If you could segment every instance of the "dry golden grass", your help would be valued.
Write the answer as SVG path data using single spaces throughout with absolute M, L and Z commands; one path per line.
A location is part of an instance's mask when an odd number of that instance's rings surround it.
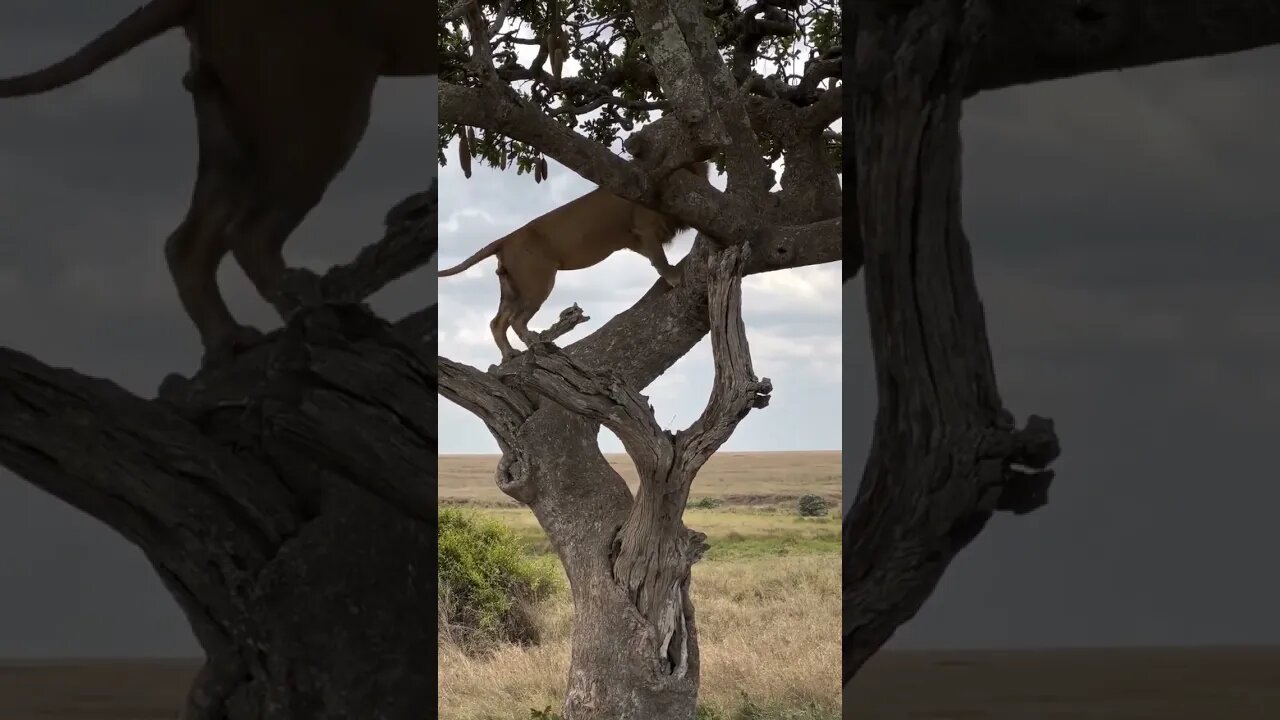
M 698 475 L 691 494 L 692 498 L 710 497 L 723 498 L 735 504 L 768 504 L 792 502 L 802 494 L 817 494 L 836 501 L 841 493 L 841 453 L 837 451 L 807 451 L 803 452 L 723 452 L 715 454 Z M 486 506 L 513 505 L 512 501 L 495 487 L 493 476 L 498 459 L 497 455 L 440 455 L 439 460 L 439 481 L 438 498 L 445 503 L 468 503 Z M 634 491 L 637 483 L 634 467 L 626 455 L 607 455 L 608 462 L 623 476 Z
M 840 621 L 840 569 L 837 555 L 779 558 L 765 558 L 703 563 L 694 566 L 694 589 L 703 658 L 701 705 L 724 714 L 740 709 L 744 693 L 764 708 L 814 708 L 822 717 L 839 718 L 840 654 L 838 628 Z M 543 644 L 532 648 L 506 647 L 483 659 L 469 658 L 455 646 L 442 645 L 438 673 L 440 693 L 439 711 L 441 720 L 526 719 L 531 708 L 558 707 L 563 700 L 568 664 L 571 607 L 566 597 L 545 604 L 542 618 Z
M 686 510 L 686 525 L 707 534 L 711 548 L 705 560 L 693 567 L 693 584 L 702 662 L 700 704 L 715 717 L 734 717 L 743 712 L 746 697 L 760 709 L 757 719 L 770 720 L 787 712 L 801 712 L 804 720 L 833 720 L 839 716 L 840 533 L 838 515 L 814 519 L 796 517 L 796 498 L 809 493 L 824 496 L 838 511 L 841 491 L 841 454 L 837 452 L 719 453 L 713 457 L 696 479 L 691 499 L 714 498 L 724 502 L 723 508 Z M 489 655 L 471 658 L 456 645 L 442 643 L 439 668 L 440 716 L 443 720 L 509 720 L 528 718 L 530 709 L 559 708 L 563 700 L 568 667 L 571 602 L 562 595 L 540 607 L 541 644 L 533 648 L 504 647 Z M 440 502 L 476 505 L 498 518 L 534 551 L 549 551 L 545 537 L 529 509 L 513 505 L 493 484 L 497 456 L 440 456 Z M 624 455 L 607 458 L 635 491 L 636 479 L 630 460 Z

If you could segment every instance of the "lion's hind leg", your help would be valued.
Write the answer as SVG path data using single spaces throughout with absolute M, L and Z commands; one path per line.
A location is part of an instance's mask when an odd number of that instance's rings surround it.
M 522 342 L 529 348 L 538 340 L 529 329 L 527 324 L 546 301 L 553 289 L 556 272 L 555 268 L 545 261 L 540 259 L 523 264 L 518 270 L 518 274 L 512 273 L 509 282 L 517 289 L 510 318 L 510 324 Z
M 507 331 L 511 324 L 512 317 L 516 307 L 516 292 L 503 268 L 500 265 L 496 273 L 499 281 L 500 297 L 498 310 L 490 323 L 490 327 L 493 338 L 501 353 L 504 360 L 518 355 L 517 351 L 512 347 L 507 336 Z
M 262 336 L 257 330 L 237 323 L 227 307 L 217 284 L 218 267 L 230 248 L 228 233 L 248 189 L 248 167 L 244 150 L 231 136 L 216 88 L 203 82 L 191 86 L 197 121 L 198 147 L 197 176 L 190 206 L 182 222 L 165 241 L 165 257 L 183 309 L 198 329 L 207 362 L 214 362 L 256 342 Z M 194 74 L 197 61 L 193 52 L 192 59 Z

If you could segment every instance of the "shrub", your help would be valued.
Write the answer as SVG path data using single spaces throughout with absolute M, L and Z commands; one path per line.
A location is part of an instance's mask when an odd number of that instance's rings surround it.
M 694 500 L 688 503 L 688 507 L 694 509 L 703 509 L 708 510 L 717 508 L 723 505 L 723 499 L 712 497 L 703 497 Z
M 798 501 L 798 512 L 801 517 L 820 517 L 825 516 L 828 512 L 828 503 L 821 497 L 816 495 L 808 494 L 800 497 Z
M 533 557 L 511 531 L 499 521 L 455 508 L 442 508 L 439 514 L 438 539 L 438 610 L 441 632 L 460 645 L 477 649 L 497 643 L 537 644 L 538 634 L 533 606 L 560 589 L 560 579 L 550 559 Z

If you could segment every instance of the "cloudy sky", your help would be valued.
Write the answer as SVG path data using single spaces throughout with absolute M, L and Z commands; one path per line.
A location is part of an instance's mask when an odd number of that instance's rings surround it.
M 1003 398 L 1021 421 L 1031 412 L 1055 418 L 1064 448 L 1049 506 L 1026 518 L 1000 516 L 955 563 L 922 613 L 896 637 L 897 646 L 932 647 L 1280 643 L 1280 576 L 1274 571 L 1280 540 L 1280 493 L 1275 458 L 1280 379 L 1280 209 L 1277 197 L 1280 50 L 1271 50 L 1084 78 L 982 95 L 965 107 L 965 210 Z M 871 432 L 874 387 L 861 280 L 845 286 L 845 482 L 859 480 Z
M 163 260 L 163 240 L 181 218 L 189 199 L 195 167 L 194 121 L 180 78 L 186 66 L 186 44 L 177 32 L 142 47 L 81 83 L 36 98 L 0 100 L 0 344 L 35 355 L 48 363 L 111 379 L 148 398 L 167 372 L 193 373 L 200 357 L 197 336 L 179 306 Z M 0 469 L 0 656 L 195 655 L 199 650 L 177 608 L 139 552 L 100 525 Z M 395 202 L 428 186 L 435 169 L 435 81 L 385 79 L 376 97 L 371 128 L 348 169 L 336 180 L 324 201 L 294 235 L 286 254 L 290 262 L 322 270 L 381 236 L 383 214 Z M 25 1 L 0 3 L 0 75 L 27 71 L 68 54 L 137 6 L 136 0 Z M 400 281 L 376 298 L 375 307 L 391 318 L 432 303 L 436 283 L 429 269 Z M 224 292 L 236 316 L 264 328 L 278 325 L 232 262 L 222 270 Z
M 829 450 L 841 447 L 841 320 L 839 266 L 833 263 L 749 277 L 744 282 L 744 318 L 757 374 L 771 378 L 775 389 L 768 409 L 750 414 L 725 446 L 737 450 Z M 537 185 L 532 177 L 473 165 L 473 177 L 467 181 L 454 161 L 440 170 L 440 220 L 441 266 L 452 266 L 494 239 L 508 233 L 541 214 L 590 191 L 595 186 L 557 163 L 549 162 L 549 180 Z M 577 302 L 592 320 L 564 338 L 562 345 L 580 339 L 638 300 L 657 279 L 656 271 L 640 255 L 624 250 L 591 269 L 558 274 L 553 293 L 529 326 L 535 330 L 547 328 L 564 308 Z M 499 353 L 487 326 L 499 303 L 495 259 L 489 259 L 458 275 L 439 280 L 440 348 L 444 356 L 482 368 L 498 362 Z M 705 340 L 646 390 L 663 426 L 674 429 L 688 426 L 704 408 L 711 386 L 713 369 L 709 339 Z M 441 453 L 497 453 L 498 447 L 482 423 L 457 405 L 444 401 L 438 411 Z M 695 233 L 688 230 L 667 251 L 673 265 L 691 248 Z M 620 443 L 605 429 L 600 438 L 606 451 L 622 451 Z M 723 189 L 726 178 L 719 175 L 712 183 Z M 511 332 L 514 347 L 524 348 Z

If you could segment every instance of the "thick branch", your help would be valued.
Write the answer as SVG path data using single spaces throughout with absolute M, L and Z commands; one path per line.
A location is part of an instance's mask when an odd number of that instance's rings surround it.
M 140 547 L 152 547 L 171 540 L 196 557 L 203 557 L 206 544 L 216 545 L 243 558 L 250 567 L 265 562 L 270 548 L 294 530 L 292 519 L 284 515 L 262 515 L 257 509 L 279 506 L 280 494 L 265 468 L 218 446 L 165 406 L 135 396 L 110 382 L 51 367 L 23 353 L 0 347 L 0 463 L 34 485 L 97 518 Z
M 921 608 L 957 554 L 977 536 L 996 510 L 1027 512 L 1044 503 L 1052 474 L 1043 470 L 1058 454 L 1052 423 L 1036 417 L 1018 432 L 999 395 L 969 247 L 960 222 L 960 111 L 971 52 L 987 21 L 982 4 L 958 5 L 947 0 L 929 0 L 912 8 L 859 12 L 858 68 L 879 84 L 861 83 L 854 95 L 854 111 L 858 223 L 865 233 L 868 269 L 865 282 L 879 400 L 872 447 L 858 495 L 844 525 L 844 683 Z
M 742 238 L 757 235 L 761 224 L 754 221 L 757 212 L 747 203 L 736 203 L 727 198 L 703 179 L 689 179 L 679 193 L 661 193 L 659 188 L 640 168 L 548 117 L 535 106 L 519 102 L 513 94 L 504 97 L 440 82 L 439 105 L 441 122 L 462 124 L 501 133 L 511 138 L 538 148 L 542 153 L 589 180 L 628 200 L 673 214 L 698 229 L 715 237 Z
M 710 256 L 709 284 L 705 297 L 712 323 L 712 347 L 716 369 L 712 392 L 706 410 L 691 426 L 674 437 L 664 436 L 664 463 L 645 468 L 636 457 L 640 478 L 639 491 L 615 542 L 613 576 L 629 593 L 636 608 L 654 629 L 658 646 L 654 650 L 670 675 L 681 678 L 688 667 L 689 634 L 692 626 L 689 597 L 689 567 L 700 558 L 706 547 L 704 534 L 687 530 L 681 520 L 696 473 L 716 449 L 728 438 L 751 409 L 767 406 L 770 382 L 755 379 L 741 314 L 741 275 L 746 266 L 744 248 L 737 245 Z
M 178 534 L 184 551 L 199 557 L 201 547 L 216 546 L 238 555 L 247 566 L 260 562 L 293 531 L 297 522 L 291 490 L 280 483 L 271 464 L 248 453 L 231 452 L 209 435 L 208 416 L 222 412 L 244 413 L 272 402 L 260 374 L 269 370 L 280 387 L 292 388 L 287 370 L 305 374 L 327 386 L 291 413 L 277 412 L 273 417 L 281 437 L 320 437 L 332 432 L 342 435 L 348 459 L 364 452 L 357 441 L 371 438 L 336 429 L 323 415 L 327 404 L 351 409 L 351 398 L 373 399 L 380 393 L 373 385 L 434 379 L 434 371 L 415 361 L 434 357 L 434 331 L 427 349 L 421 337 L 373 350 L 379 339 L 388 339 L 386 326 L 360 309 L 342 305 L 304 310 L 285 328 L 228 364 L 207 369 L 193 383 L 171 375 L 162 386 L 159 400 L 147 401 L 108 382 L 49 367 L 19 352 L 0 348 L 0 461 L 30 482 L 101 520 L 141 547 L 159 547 Z M 349 264 L 330 271 L 324 281 L 342 301 L 360 300 L 391 279 L 420 266 L 434 254 L 435 190 L 411 197 L 388 212 L 388 235 Z M 384 465 L 365 461 L 356 475 L 376 493 L 415 503 L 424 485 L 414 461 L 397 465 L 387 455 Z M 413 421 L 416 411 L 436 403 L 434 388 L 420 402 L 411 392 L 400 392 L 397 401 L 418 406 L 412 409 L 388 402 L 384 411 L 365 418 L 367 429 L 389 421 L 433 444 L 433 430 Z M 329 356 L 312 357 L 308 343 L 333 346 L 373 336 L 369 353 L 396 356 L 389 362 L 345 356 L 335 348 Z M 406 377 L 391 377 L 400 369 Z
M 728 144 L 730 139 L 725 127 L 713 106 L 708 83 L 692 54 L 679 23 L 665 0 L 636 0 L 633 4 L 635 21 L 666 97 L 671 101 L 673 112 L 688 129 L 697 150 L 710 152 Z
M 548 345 L 537 349 L 499 367 L 496 373 L 497 377 L 517 381 L 568 410 L 608 428 L 618 436 L 642 477 L 650 476 L 658 467 L 670 468 L 672 459 L 671 436 L 658 424 L 647 398 L 610 375 L 594 373 L 583 368 L 558 349 Z
M 1280 43 L 1280 5 L 1271 0 L 1045 0 L 1033 3 L 1013 2 L 996 3 L 988 39 L 976 50 L 973 71 L 966 89 L 969 94 L 1022 84 L 1238 52 Z
M 1041 2 L 994 2 L 987 38 L 977 49 L 966 85 L 966 95 L 1018 85 L 1239 52 L 1280 44 L 1280 4 L 1267 0 L 1045 0 Z M 846 282 L 862 268 L 862 242 L 857 224 L 849 225 L 842 276 Z M 844 66 L 844 85 L 851 88 L 862 82 L 852 49 Z M 859 23 L 850 19 L 844 23 L 844 47 L 855 49 Z M 848 169 L 845 173 L 846 207 L 855 203 L 856 186 Z M 852 161 L 852 153 L 845 152 L 846 166 Z
M 440 378 L 439 383 L 440 393 L 448 399 L 471 412 L 486 424 L 499 442 L 507 446 L 515 445 L 520 428 L 536 408 L 534 404 L 528 397 L 503 383 L 495 376 L 472 367 L 440 356 L 438 360 Z
M 431 189 L 406 198 L 387 212 L 385 237 L 363 249 L 352 262 L 334 267 L 327 271 L 321 281 L 321 291 L 327 301 L 342 303 L 356 303 L 361 302 L 392 282 L 430 263 L 438 248 L 437 227 L 438 215 L 436 182 L 433 178 Z
M 587 368 L 608 368 L 631 387 L 644 388 L 691 350 L 709 332 L 710 324 L 705 297 L 707 284 L 706 259 L 713 243 L 700 239 L 682 263 L 682 287 L 672 291 L 663 281 L 657 281 L 644 296 L 628 309 L 612 318 L 597 331 L 565 348 L 565 352 Z M 775 257 L 764 257 L 762 252 L 753 249 L 746 268 L 747 274 L 840 261 L 842 220 L 837 218 L 805 226 L 787 229 L 771 243 Z M 669 331 L 656 335 L 648 331 L 657 322 L 668 323 L 667 318 L 681 318 Z
M 768 378 L 758 380 L 753 372 L 749 347 L 741 314 L 741 278 L 747 266 L 749 250 L 740 245 L 712 256 L 711 283 L 709 298 L 710 331 L 715 369 L 715 380 L 708 404 L 698 419 L 676 437 L 677 454 L 683 474 L 691 478 L 732 434 L 751 409 L 765 408 L 769 402 L 772 385 Z

